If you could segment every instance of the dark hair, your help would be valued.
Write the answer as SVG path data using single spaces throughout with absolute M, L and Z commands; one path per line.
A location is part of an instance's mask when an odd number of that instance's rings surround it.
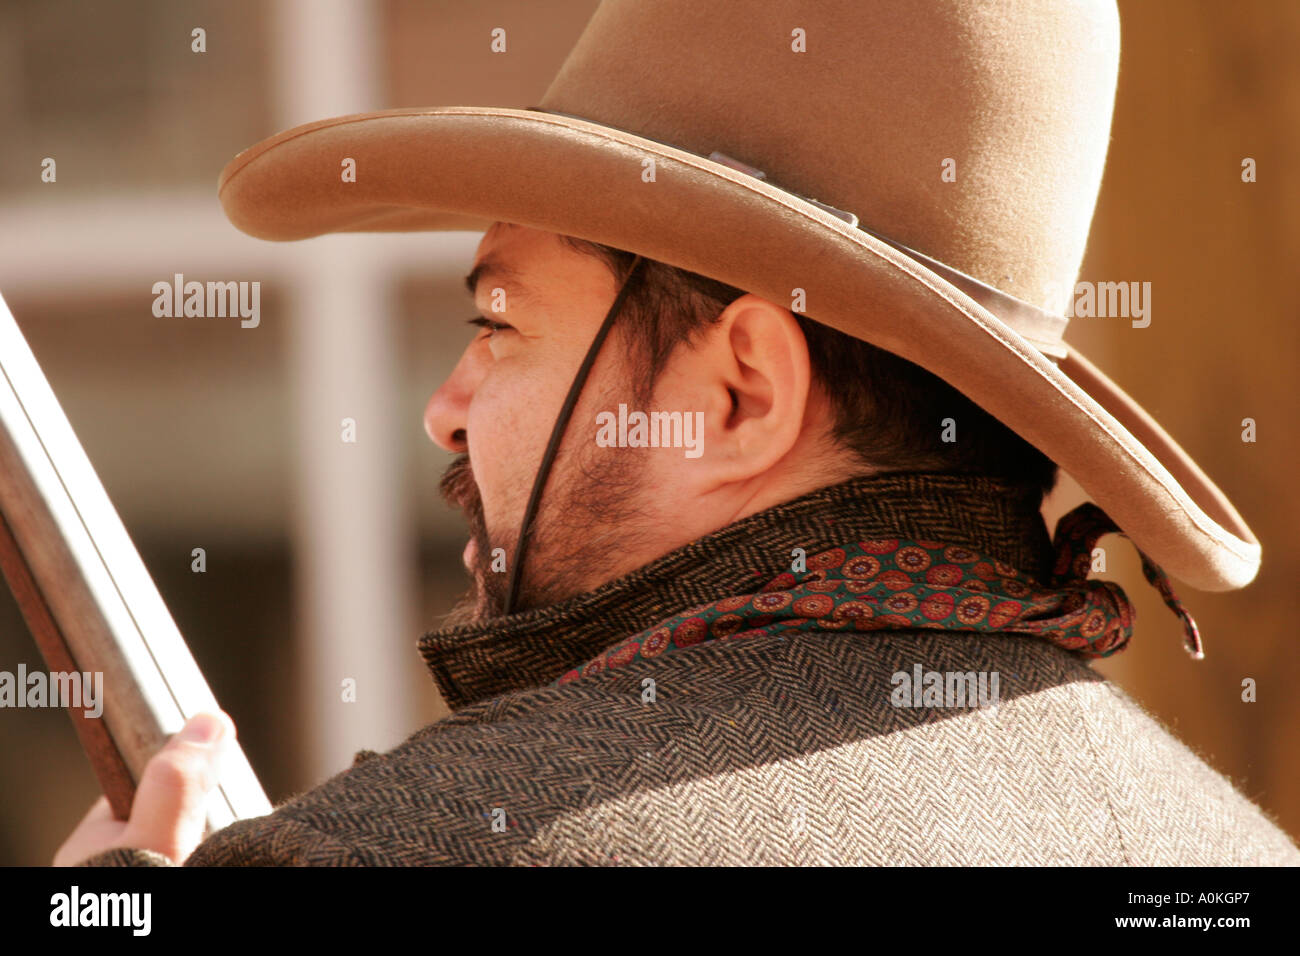
M 797 314 L 809 351 L 813 382 L 828 396 L 835 411 L 834 438 L 865 465 L 884 471 L 943 471 L 988 475 L 1046 495 L 1056 483 L 1058 467 L 1045 455 L 941 379 L 897 355 Z M 697 274 L 646 258 L 628 294 L 617 326 L 648 374 L 637 379 L 637 401 L 646 402 L 674 349 L 717 320 L 724 308 L 745 291 Z M 564 235 L 563 241 L 576 251 L 602 259 L 621 285 L 635 258 L 633 253 Z M 958 441 L 942 441 L 942 420 L 955 420 Z

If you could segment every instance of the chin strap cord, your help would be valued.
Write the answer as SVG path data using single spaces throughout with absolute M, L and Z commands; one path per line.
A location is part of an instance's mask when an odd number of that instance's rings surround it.
M 591 368 L 630 290 L 632 280 L 637 274 L 643 261 L 642 257 L 637 255 L 589 348 L 577 372 L 555 422 L 535 478 L 523 518 L 510 569 L 510 580 L 504 610 L 505 615 L 513 613 L 522 576 L 525 549 L 545 485 L 569 422 Z

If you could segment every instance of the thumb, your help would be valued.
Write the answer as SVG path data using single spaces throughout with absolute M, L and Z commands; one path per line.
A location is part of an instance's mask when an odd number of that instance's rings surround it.
M 221 763 L 229 742 L 235 736 L 233 724 L 225 714 L 201 713 L 194 716 L 147 764 L 136 792 L 129 820 L 120 840 L 121 846 L 154 850 L 181 864 L 202 840 L 206 822 L 205 810 L 207 797 L 219 782 Z

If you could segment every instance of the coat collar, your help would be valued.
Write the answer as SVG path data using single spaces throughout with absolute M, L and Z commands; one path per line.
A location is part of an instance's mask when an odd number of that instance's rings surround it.
M 1026 494 L 997 479 L 946 473 L 894 473 L 857 478 L 824 488 L 743 519 L 673 551 L 624 576 L 562 602 L 486 622 L 431 631 L 421 638 L 418 647 L 446 703 L 454 710 L 493 696 L 546 684 L 622 640 L 682 610 L 732 594 L 755 591 L 790 566 L 794 547 L 811 554 L 851 541 L 889 535 L 937 540 L 967 546 L 1002 560 L 1042 581 L 1052 572 L 1052 548 L 1036 494 Z

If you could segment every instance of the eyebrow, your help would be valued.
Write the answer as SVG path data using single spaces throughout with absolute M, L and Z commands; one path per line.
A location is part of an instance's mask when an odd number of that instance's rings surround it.
M 514 297 L 525 300 L 530 298 L 519 270 L 490 254 L 473 268 L 463 281 L 471 297 L 476 297 L 479 283 L 487 277 L 492 277 Z

